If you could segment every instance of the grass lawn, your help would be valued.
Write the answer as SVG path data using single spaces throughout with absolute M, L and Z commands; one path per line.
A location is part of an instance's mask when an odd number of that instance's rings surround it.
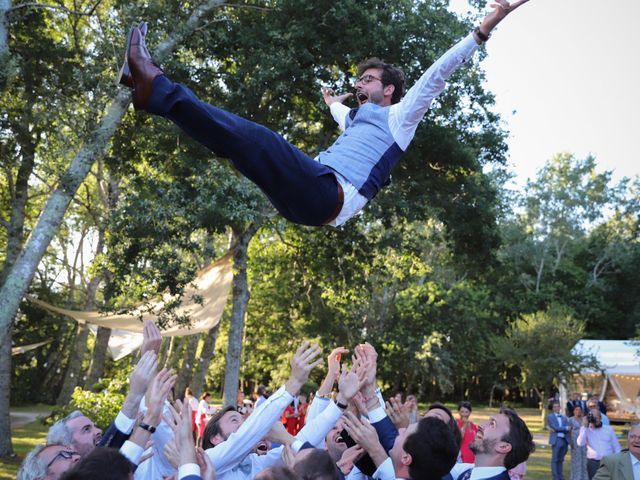
M 551 478 L 550 464 L 551 458 L 551 450 L 546 443 L 548 432 L 543 430 L 539 411 L 534 409 L 518 409 L 518 413 L 525 421 L 534 435 L 537 445 L 536 450 L 529 460 L 527 466 L 526 480 L 547 480 Z M 24 457 L 35 445 L 45 440 L 48 427 L 37 421 L 16 429 L 12 436 L 13 446 L 17 456 L 15 460 L 5 461 L 0 461 L 0 479 L 15 479 L 17 470 Z M 490 415 L 498 411 L 498 409 L 478 408 L 473 411 L 471 419 L 476 424 L 486 421 Z M 626 435 L 627 427 L 622 425 L 613 425 L 622 446 L 626 449 Z M 34 407 L 11 408 L 15 411 L 40 411 L 44 414 L 49 412 L 51 407 L 43 405 Z M 570 453 L 565 458 L 564 468 L 565 478 L 569 478 Z
M 16 453 L 16 458 L 9 460 L 0 460 L 0 479 L 15 479 L 17 471 L 21 463 L 25 456 L 37 443 L 41 443 L 45 441 L 48 429 L 48 426 L 43 425 L 40 421 L 36 421 L 15 429 L 12 433 L 13 448 Z M 24 408 L 25 411 L 38 411 L 34 409 Z M 48 410 L 43 411 L 48 413 Z

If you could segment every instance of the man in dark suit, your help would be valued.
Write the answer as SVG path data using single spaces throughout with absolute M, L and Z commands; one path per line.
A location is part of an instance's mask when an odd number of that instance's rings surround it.
M 552 403 L 552 412 L 547 417 L 547 422 L 550 431 L 549 442 L 552 448 L 551 468 L 552 472 L 553 480 L 563 480 L 563 462 L 568 449 L 570 427 L 567 418 L 560 413 L 560 404 L 557 400 Z
M 602 459 L 593 480 L 635 480 L 640 478 L 640 424 L 635 424 L 630 430 L 628 434 L 628 450 L 612 455 L 607 456 Z

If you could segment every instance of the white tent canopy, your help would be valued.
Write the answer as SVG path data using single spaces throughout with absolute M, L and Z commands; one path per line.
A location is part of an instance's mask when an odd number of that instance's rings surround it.
M 219 322 L 225 307 L 232 283 L 233 276 L 232 267 L 232 254 L 230 253 L 198 272 L 191 285 L 185 288 L 182 305 L 175 310 L 177 315 L 189 315 L 192 321 L 190 327 L 174 326 L 162 331 L 162 336 L 181 336 L 197 334 L 209 330 Z M 27 297 L 30 301 L 49 311 L 67 316 L 80 323 L 87 323 L 94 334 L 99 326 L 111 328 L 112 332 L 109 341 L 109 352 L 116 361 L 139 349 L 142 343 L 143 321 L 148 319 L 156 321 L 159 313 L 169 297 L 149 303 L 144 310 L 123 314 L 111 314 L 95 311 L 76 311 L 59 308 L 32 297 Z
M 572 391 L 592 393 L 607 404 L 609 416 L 614 419 L 623 420 L 636 420 L 640 415 L 640 342 L 628 340 L 580 340 L 574 347 L 572 351 L 577 354 L 591 354 L 597 359 L 603 372 L 588 371 L 581 372 L 581 378 L 576 378 L 570 381 Z

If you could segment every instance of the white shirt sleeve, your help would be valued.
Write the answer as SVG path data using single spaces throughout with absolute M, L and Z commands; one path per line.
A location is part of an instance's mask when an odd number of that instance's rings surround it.
M 213 448 L 204 451 L 212 461 L 217 474 L 219 475 L 235 467 L 242 462 L 258 442 L 264 438 L 275 422 L 279 420 L 286 406 L 292 402 L 293 398 L 283 386 L 266 400 L 263 405 L 252 413 L 243 423 L 237 431 L 231 434 L 227 440 Z
M 185 464 L 179 466 L 178 471 L 178 480 L 188 476 L 196 476 L 200 477 L 201 473 L 200 468 L 198 464 L 189 463 Z
M 308 422 L 312 420 L 326 408 L 330 404 L 330 399 L 322 397 L 319 397 L 316 395 L 313 400 L 308 409 L 306 417 L 306 421 Z
M 125 415 L 121 410 L 117 416 L 114 422 L 115 427 L 121 432 L 125 434 L 130 434 L 132 431 L 135 424 L 135 419 L 131 419 Z
M 338 125 L 341 131 L 344 131 L 346 127 L 346 119 L 351 109 L 345 105 L 341 103 L 336 101 L 330 107 L 331 114 Z
M 144 448 L 131 441 L 126 440 L 119 450 L 132 464 L 137 465 L 140 463 L 140 459 L 144 452 Z
M 472 33 L 471 33 L 434 62 L 431 66 L 409 90 L 400 102 L 390 106 L 389 124 L 392 134 L 398 146 L 405 151 L 413 137 L 419 123 L 429 108 L 432 102 L 444 89 L 446 85 L 446 81 L 457 68 L 470 59 L 478 47 Z
M 391 458 L 388 457 L 377 469 L 373 474 L 373 478 L 377 480 L 392 480 L 396 478 Z

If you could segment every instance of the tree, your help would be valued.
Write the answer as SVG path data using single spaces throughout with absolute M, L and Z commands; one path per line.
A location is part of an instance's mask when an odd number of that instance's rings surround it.
M 597 361 L 592 355 L 576 354 L 572 350 L 576 343 L 584 334 L 584 322 L 576 319 L 566 307 L 552 306 L 548 310 L 523 315 L 511 324 L 503 336 L 496 336 L 493 343 L 496 359 L 519 373 L 518 384 L 522 390 L 533 389 L 538 396 L 540 409 L 544 418 L 545 401 L 552 387 L 558 387 L 563 379 L 581 373 L 585 368 L 594 369 L 600 368 Z

